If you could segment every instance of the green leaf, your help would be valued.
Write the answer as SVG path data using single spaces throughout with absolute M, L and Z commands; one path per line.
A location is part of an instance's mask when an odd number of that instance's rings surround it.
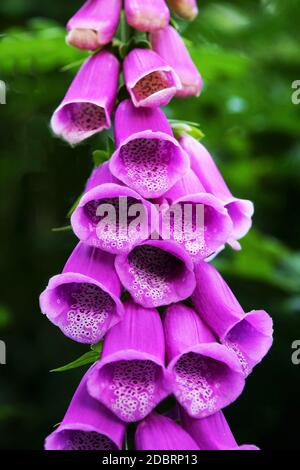
M 170 19 L 170 25 L 174 27 L 173 28 L 177 31 L 180 31 L 180 27 L 178 23 L 174 18 L 173 15 Z
M 108 135 L 106 144 L 107 150 L 107 154 L 108 152 L 109 157 L 113 154 L 115 149 L 114 140 L 109 136 Z
M 93 161 L 96 167 L 108 160 L 110 156 L 108 152 L 104 150 L 95 150 L 92 155 Z
M 60 69 L 61 72 L 65 72 L 70 70 L 74 68 L 79 68 L 83 63 L 86 59 L 87 58 L 82 58 L 82 59 L 75 61 L 64 66 Z
M 103 347 L 103 342 L 101 341 L 99 342 L 91 345 L 91 350 L 98 353 L 100 355 L 101 352 Z
M 55 369 L 50 370 L 50 372 L 64 372 L 70 370 L 90 364 L 94 363 L 95 362 L 99 359 L 99 352 L 94 350 L 91 350 L 72 362 L 70 363 Z
M 71 225 L 69 225 L 65 226 L 56 228 L 52 228 L 51 231 L 54 232 L 64 232 L 71 231 L 72 229 Z

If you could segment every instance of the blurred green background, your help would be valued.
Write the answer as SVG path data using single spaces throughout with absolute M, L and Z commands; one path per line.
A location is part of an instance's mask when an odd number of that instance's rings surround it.
M 216 263 L 236 293 L 245 309 L 264 308 L 273 316 L 275 325 L 275 341 L 272 351 L 248 380 L 244 394 L 226 412 L 239 443 L 252 442 L 265 449 L 296 449 L 299 445 L 299 368 L 291 363 L 291 343 L 300 337 L 300 213 L 298 207 L 300 196 L 300 143 L 299 120 L 300 106 L 291 104 L 292 82 L 300 77 L 299 0 L 239 0 L 225 1 L 201 0 L 199 18 L 189 26 L 181 24 L 191 52 L 205 80 L 205 88 L 200 98 L 174 102 L 167 110 L 169 117 L 199 122 L 205 137 L 203 142 L 213 153 L 235 195 L 254 200 L 256 208 L 253 231 L 242 241 L 243 251 L 238 253 L 228 249 L 220 255 Z M 64 25 L 81 1 L 0 0 L 0 78 L 7 83 L 7 104 L 0 106 L 1 125 L 0 130 L 1 153 L 0 168 L 1 194 L 1 266 L 0 337 L 7 345 L 7 365 L 0 365 L 0 446 L 4 449 L 41 449 L 44 438 L 61 419 L 75 387 L 84 371 L 80 369 L 59 374 L 49 373 L 50 369 L 71 361 L 87 350 L 86 346 L 72 343 L 41 315 L 37 298 L 51 276 L 59 272 L 76 241 L 71 232 L 53 232 L 52 228 L 69 224 L 66 214 L 82 190 L 85 180 L 92 168 L 91 152 L 102 145 L 101 137 L 96 137 L 73 149 L 50 134 L 49 121 L 51 114 L 63 96 L 77 67 L 63 68 L 81 59 L 84 53 L 66 46 L 64 40 Z

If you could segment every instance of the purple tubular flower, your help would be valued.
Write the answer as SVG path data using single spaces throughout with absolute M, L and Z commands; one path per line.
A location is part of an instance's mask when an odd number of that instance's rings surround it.
M 201 450 L 260 450 L 259 448 L 253 445 L 238 445 L 233 435 L 222 411 L 220 411 L 208 417 L 201 419 L 196 419 L 191 417 L 182 409 L 181 416 L 182 427 L 193 437 Z
M 163 227 L 171 227 L 166 236 L 162 233 L 163 238 L 169 237 L 182 244 L 195 261 L 206 258 L 218 250 L 226 243 L 230 236 L 232 231 L 232 223 L 223 202 L 211 194 L 207 193 L 194 172 L 191 170 L 162 197 L 169 202 L 170 207 L 163 217 L 164 221 L 170 220 L 170 223 L 165 223 Z
M 178 401 L 190 416 L 201 418 L 211 415 L 235 401 L 244 388 L 245 380 L 236 356 L 223 345 L 217 343 L 215 338 L 208 328 L 191 308 L 178 304 L 168 308 L 165 314 L 164 325 L 167 357 L 169 362 L 168 369 L 172 391 Z
M 72 229 L 79 239 L 89 245 L 97 247 L 105 251 L 116 254 L 129 252 L 135 245 L 147 239 L 151 233 L 151 228 L 153 223 L 157 225 L 158 216 L 158 212 L 155 206 L 141 197 L 138 193 L 125 186 L 111 182 L 105 182 L 115 177 L 109 175 L 108 162 L 95 169 L 87 185 L 88 190 L 81 199 L 71 218 Z
M 79 243 L 72 253 L 66 264 L 62 273 L 51 278 L 47 287 L 40 297 L 40 306 L 42 311 L 53 324 L 57 325 L 66 336 L 78 342 L 91 344 L 100 341 L 108 329 L 120 321 L 123 315 L 123 306 L 119 299 L 121 292 L 121 285 L 114 268 L 114 257 L 98 249 Z
M 168 0 L 168 2 L 175 13 L 179 16 L 185 19 L 189 20 L 193 20 L 198 14 L 198 9 L 196 0 Z
M 159 109 L 135 108 L 130 100 L 125 100 L 118 107 L 115 117 L 115 139 L 117 148 L 110 161 L 110 171 L 119 179 L 146 198 L 155 198 L 161 196 L 189 171 L 189 159 L 173 135 L 172 130 L 164 113 Z
M 87 59 L 78 72 L 62 102 L 53 114 L 51 121 L 51 126 L 54 133 L 60 136 L 71 144 L 76 144 L 93 135 L 111 126 L 111 120 L 110 116 L 113 108 L 117 92 L 119 72 L 119 62 L 113 54 L 107 51 L 102 51 Z
M 125 8 L 126 18 L 129 25 L 138 30 L 145 32 L 149 32 L 156 31 L 167 26 L 169 22 L 170 17 L 170 13 L 168 8 L 164 0 L 125 0 Z
M 81 49 L 94 50 L 110 42 L 113 38 L 118 27 L 121 9 L 121 0 L 98 0 L 87 0 L 84 4 L 68 22 L 67 27 L 68 34 L 67 37 L 67 43 Z
M 186 151 L 190 158 L 191 167 L 198 177 L 203 185 L 206 191 L 214 195 L 224 202 L 233 223 L 233 231 L 230 243 L 234 248 L 239 249 L 240 244 L 236 241 L 245 236 L 251 227 L 252 223 L 252 217 L 254 212 L 253 203 L 250 201 L 236 198 L 232 195 L 223 178 L 210 154 L 203 145 L 185 133 L 180 140 L 181 145 Z
M 101 359 L 95 364 L 88 381 L 88 387 L 89 393 L 112 411 L 122 420 L 128 422 L 139 421 L 152 411 L 154 407 L 169 394 L 165 377 L 164 358 L 165 351 L 163 329 L 160 317 L 155 309 L 148 310 L 138 306 L 131 301 L 126 301 L 125 306 L 125 314 L 123 320 L 108 332 L 105 338 Z
M 211 328 L 220 339 L 220 341 L 235 353 L 240 363 L 245 376 L 249 375 L 255 365 L 260 362 L 267 353 L 272 344 L 273 325 L 271 317 L 264 310 L 253 310 L 246 314 L 230 289 L 216 269 L 206 262 L 199 262 L 195 267 L 195 271 L 197 282 L 197 286 L 193 295 L 193 302 L 196 309 L 200 316 Z
M 122 450 L 126 427 L 125 423 L 120 420 L 96 400 L 91 397 L 88 393 L 87 386 L 87 380 L 91 370 L 90 368 L 83 378 L 75 393 L 63 420 L 55 431 L 46 438 L 45 445 L 45 450 Z
M 193 269 L 193 264 L 189 255 L 178 244 L 173 241 L 161 240 L 148 240 L 135 247 L 128 255 L 117 255 L 115 262 L 115 266 L 120 279 L 123 285 L 130 293 L 136 302 L 146 308 L 157 307 L 170 304 L 187 298 L 191 295 L 195 288 L 195 279 Z
M 124 62 L 124 73 L 126 86 L 133 102 L 136 107 L 148 107 L 152 108 L 166 105 L 181 87 L 181 81 L 176 73 L 160 56 L 150 49 L 137 49 L 131 51 L 126 58 Z
M 202 79 L 196 67 L 193 62 L 187 49 L 179 33 L 173 28 L 173 27 L 169 26 L 168 27 L 159 31 L 152 33 L 150 39 L 153 50 L 159 54 L 175 71 L 178 75 L 182 84 L 182 89 L 177 91 L 176 95 L 181 97 L 194 96 L 199 96 L 203 83 Z
M 184 429 L 169 418 L 153 412 L 144 420 L 137 427 L 135 435 L 135 448 L 138 450 L 199 450 L 199 448 L 192 438 Z

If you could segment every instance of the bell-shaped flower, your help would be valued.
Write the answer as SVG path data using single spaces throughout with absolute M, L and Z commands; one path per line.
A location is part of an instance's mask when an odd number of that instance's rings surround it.
M 67 93 L 62 102 L 53 114 L 51 121 L 51 125 L 53 132 L 64 139 L 71 144 L 77 144 L 91 136 L 111 126 L 111 113 L 113 109 L 117 93 L 119 74 L 119 63 L 116 57 L 111 53 L 107 51 L 102 51 L 90 57 L 85 61 L 71 84 Z
M 127 23 L 132 27 L 136 29 L 141 31 L 146 32 L 156 31 L 167 26 L 169 22 L 170 17 L 170 13 L 168 8 L 164 0 L 125 0 L 125 10 Z
M 178 424 L 168 417 L 153 412 L 138 424 L 135 435 L 135 446 L 136 450 L 181 450 L 199 450 L 198 446 L 192 437 Z
M 238 361 L 235 355 L 223 345 L 219 344 L 209 329 L 192 309 L 182 304 L 177 304 L 168 308 L 165 314 L 164 325 L 167 358 L 169 363 L 168 368 L 170 384 L 176 399 L 191 417 L 202 418 L 215 413 L 235 401 L 244 388 L 245 380 Z
M 179 16 L 183 18 L 189 20 L 193 20 L 198 14 L 197 0 L 168 0 L 168 2 L 173 11 Z
M 130 100 L 124 100 L 118 107 L 115 117 L 115 140 L 117 149 L 110 160 L 110 169 L 114 176 L 146 198 L 156 198 L 161 196 L 189 171 L 189 159 L 173 135 L 172 130 L 165 115 L 160 109 L 136 108 Z
M 162 217 L 162 226 L 161 230 L 162 238 L 169 238 L 179 243 L 185 248 L 195 261 L 206 258 L 219 251 L 230 238 L 232 230 L 232 223 L 223 202 L 213 195 L 206 192 L 200 181 L 191 169 L 187 174 L 172 187 L 163 197 L 170 205 L 168 209 L 164 213 Z
M 153 224 L 157 226 L 158 212 L 155 206 L 148 201 L 142 198 L 138 193 L 124 185 L 110 174 L 107 161 L 104 164 L 96 168 L 92 174 L 89 180 L 86 188 L 87 190 L 80 200 L 78 205 L 72 215 L 71 220 L 71 224 L 74 232 L 80 240 L 90 245 L 115 254 L 128 252 L 137 244 L 145 240 L 150 236 Z
M 216 413 L 205 418 L 199 419 L 192 418 L 182 409 L 181 416 L 181 422 L 183 427 L 193 438 L 201 450 L 260 450 L 256 446 L 247 444 L 243 445 L 238 445 L 234 437 L 222 411 Z
M 139 421 L 149 414 L 169 393 L 165 376 L 164 358 L 165 352 L 163 329 L 160 317 L 157 311 L 153 309 L 148 310 L 135 304 L 131 301 L 125 301 L 125 314 L 123 320 L 110 330 L 105 337 L 101 359 L 93 367 L 88 382 L 89 393 L 117 415 L 117 417 L 127 422 Z
M 40 297 L 40 306 L 42 311 L 52 323 L 59 327 L 66 336 L 78 342 L 91 344 L 99 342 L 103 337 L 109 328 L 119 322 L 123 315 L 123 307 L 119 298 L 121 293 L 121 285 L 114 267 L 114 257 L 110 254 L 84 244 L 80 242 L 72 253 L 65 266 L 62 273 L 51 278 L 47 287 Z
M 67 38 L 67 43 L 81 49 L 91 50 L 95 50 L 108 43 L 112 40 L 117 30 L 119 22 L 122 3 L 121 0 L 87 0 L 83 5 L 67 23 L 67 29 L 68 33 Z
M 91 368 L 83 378 L 74 395 L 63 420 L 55 430 L 46 438 L 45 445 L 45 450 L 88 450 L 92 451 L 101 450 L 105 451 L 122 449 L 126 430 L 126 425 L 96 400 L 89 395 L 87 388 L 87 381 Z
M 250 200 L 239 199 L 233 196 L 223 178 L 212 157 L 204 146 L 199 142 L 185 133 L 179 141 L 188 154 L 190 158 L 191 167 L 198 177 L 207 192 L 212 194 L 224 202 L 233 223 L 233 230 L 231 238 L 229 242 L 235 249 L 239 249 L 241 245 L 236 241 L 245 236 L 251 227 L 252 223 L 252 218 L 254 211 L 253 204 Z
M 175 71 L 156 53 L 149 49 L 142 49 L 136 48 L 129 53 L 125 59 L 124 64 L 124 74 L 126 86 L 133 102 L 136 107 L 148 107 L 153 108 L 166 105 L 181 88 L 181 82 Z
M 198 313 L 201 317 L 210 327 L 215 333 L 223 344 L 227 346 L 229 350 L 235 353 L 239 361 L 245 376 L 249 375 L 255 365 L 260 362 L 269 350 L 272 344 L 273 325 L 271 317 L 264 310 L 254 310 L 247 313 L 246 314 L 227 284 L 215 268 L 207 262 L 199 262 L 195 267 L 195 273 L 197 282 L 197 286 L 193 295 L 193 303 Z
M 150 39 L 153 50 L 159 54 L 175 71 L 178 75 L 181 81 L 182 87 L 175 95 L 183 97 L 192 96 L 199 96 L 203 85 L 202 79 L 180 35 L 171 25 L 166 28 L 158 31 L 151 34 Z
M 188 298 L 193 292 L 195 288 L 195 280 L 192 260 L 186 251 L 178 244 L 173 241 L 165 240 L 149 240 L 138 245 L 128 254 L 121 254 L 116 256 L 115 266 L 120 279 L 123 285 L 137 303 L 147 308 L 157 307 L 170 304 Z

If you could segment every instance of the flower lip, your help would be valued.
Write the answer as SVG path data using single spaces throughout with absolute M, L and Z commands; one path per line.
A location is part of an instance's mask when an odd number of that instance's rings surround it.
M 71 218 L 71 224 L 74 232 L 79 239 L 90 245 L 96 246 L 112 253 L 128 252 L 137 243 L 146 239 L 150 234 L 151 226 L 156 226 L 159 217 L 155 206 L 148 201 L 143 199 L 138 193 L 127 187 L 112 183 L 105 183 L 93 188 L 83 195 Z M 88 206 L 95 203 L 99 204 L 98 208 L 103 204 L 113 205 L 116 214 L 116 219 L 112 221 L 112 230 L 111 234 L 100 233 L 97 229 L 97 225 L 100 221 L 100 215 L 96 220 L 96 215 L 92 216 Z M 142 221 L 140 229 L 133 232 L 128 233 L 128 224 L 136 217 L 129 215 L 130 207 L 136 204 L 143 205 Z M 119 224 L 119 210 L 123 211 L 123 207 L 119 208 L 122 202 L 126 204 L 126 221 L 127 225 L 126 230 L 126 234 L 115 232 L 120 228 L 114 225 Z M 93 204 L 92 210 L 97 214 L 96 208 Z M 121 216 L 125 216 L 122 212 Z
M 126 58 L 124 64 L 124 75 L 126 86 L 135 107 L 148 107 L 153 108 L 166 105 L 176 93 L 182 87 L 180 79 L 177 74 L 168 63 L 164 60 L 155 52 L 149 49 L 144 49 L 136 48 L 131 51 Z
M 94 368 L 87 384 L 88 390 L 90 394 L 94 399 L 99 400 L 115 414 L 120 419 L 127 422 L 132 422 L 141 420 L 162 400 L 170 393 L 165 376 L 165 370 L 163 362 L 157 357 L 149 353 L 132 349 L 126 349 L 109 354 L 99 361 Z M 128 391 L 131 386 L 131 391 L 128 396 Z
M 95 102 L 94 100 L 80 99 L 75 99 L 73 100 L 65 100 L 55 111 L 51 120 L 51 126 L 56 134 L 61 135 L 73 145 L 80 143 L 84 139 L 86 139 L 103 130 L 111 128 L 111 119 L 105 105 L 99 102 Z
M 155 106 L 162 106 L 168 104 L 171 99 L 182 86 L 176 73 L 169 67 L 164 67 L 159 69 L 154 69 L 138 79 L 135 83 L 132 83 L 129 89 L 132 101 L 136 107 Z M 149 89 L 146 90 L 147 82 L 156 79 L 162 82 L 157 84 L 156 89 L 152 93 Z
M 117 255 L 115 262 L 116 269 L 123 285 L 130 293 L 138 304 L 143 305 L 148 308 L 162 306 L 188 298 L 194 290 L 196 285 L 193 269 L 193 263 L 189 255 L 176 242 L 164 240 L 148 240 L 138 245 L 127 255 Z
M 110 169 L 113 175 L 129 186 L 133 186 L 133 188 L 145 198 L 153 198 L 160 197 L 182 177 L 190 169 L 189 160 L 186 153 L 181 148 L 179 144 L 174 137 L 163 132 L 157 131 L 145 130 L 131 135 L 121 142 L 120 146 L 113 154 L 110 161 Z M 150 155 L 148 146 L 152 145 L 151 140 L 156 140 L 159 144 L 154 148 L 149 149 L 151 158 L 148 162 L 138 156 L 133 145 L 129 146 L 134 142 Z M 158 176 L 157 171 L 157 166 L 160 167 L 160 183 L 157 185 Z M 128 165 L 124 164 L 124 150 Z M 157 157 L 160 157 L 160 166 L 157 162 Z M 136 163 L 140 163 L 139 167 Z M 169 154 L 171 149 L 171 155 Z
M 199 205 L 204 206 L 203 221 L 199 221 L 204 226 L 196 227 L 196 229 L 203 230 L 203 235 L 199 236 L 202 240 L 194 238 L 184 241 L 185 248 L 195 260 L 206 258 L 223 246 L 230 237 L 233 226 L 227 210 L 222 202 L 217 198 L 211 194 L 205 193 L 198 193 L 194 194 L 189 194 L 179 198 L 172 202 L 167 211 L 164 211 L 164 216 L 166 216 L 168 211 L 172 211 L 172 207 L 186 204 Z M 211 231 L 205 229 L 209 229 L 209 223 L 211 226 Z M 218 230 L 214 227 L 218 223 Z M 195 215 L 193 210 L 192 216 Z
M 203 343 L 197 345 L 191 346 L 173 358 L 167 368 L 170 384 L 177 399 L 189 415 L 199 418 L 203 418 L 211 415 L 235 401 L 242 392 L 245 385 L 245 379 L 241 371 L 239 363 L 234 354 L 221 344 L 215 343 Z
M 67 35 L 66 40 L 67 44 L 85 50 L 95 50 L 100 46 L 99 41 L 98 34 L 96 30 L 88 28 L 73 28 L 75 29 L 70 29 Z
M 236 354 L 246 378 L 251 373 L 254 366 L 261 361 L 263 357 L 267 354 L 272 345 L 273 339 L 272 340 L 273 324 L 271 317 L 264 310 L 252 310 L 244 315 L 244 316 L 228 327 L 227 331 L 222 336 L 220 339 L 226 346 Z
M 83 433 L 96 433 L 100 439 L 105 439 L 107 445 L 111 444 L 108 449 L 103 448 L 103 450 L 120 450 L 118 443 L 113 441 L 113 437 L 108 435 L 108 433 L 102 432 L 100 433 L 96 426 L 91 425 L 82 423 L 67 423 L 60 425 L 59 429 L 46 438 L 45 443 L 45 450 L 65 450 L 66 445 L 72 445 L 72 437 L 66 433 L 79 431 Z M 78 450 L 77 448 L 72 450 Z
M 90 277 L 83 274 L 69 272 L 57 275 L 51 278 L 47 287 L 40 296 L 40 306 L 42 311 L 50 320 L 54 324 L 60 328 L 64 334 L 77 341 L 90 344 L 98 342 L 103 336 L 105 330 L 100 329 L 95 333 L 84 338 L 82 334 L 74 335 L 71 331 L 66 320 L 67 315 L 76 308 L 72 305 L 71 298 L 76 290 L 74 288 L 78 283 L 78 287 L 95 286 L 99 289 L 98 295 L 104 296 L 103 302 L 108 301 L 107 308 L 111 307 L 113 311 L 105 313 L 104 322 L 105 329 L 109 328 L 118 323 L 123 315 L 124 311 L 122 303 L 116 295 L 108 290 L 102 283 Z M 90 330 L 87 326 L 80 325 L 84 330 Z M 69 323 L 76 325 L 76 318 Z M 89 307 L 91 305 L 86 305 L 85 309 Z M 112 307 L 111 301 L 115 305 Z M 100 318 L 100 323 L 103 321 Z

